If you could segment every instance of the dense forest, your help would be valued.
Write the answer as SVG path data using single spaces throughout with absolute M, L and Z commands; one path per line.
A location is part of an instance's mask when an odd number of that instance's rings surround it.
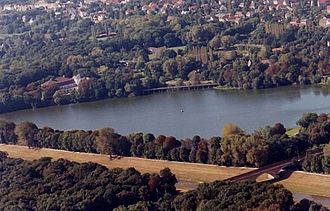
M 245 133 L 242 129 L 232 124 L 225 125 L 222 131 L 222 137 L 213 137 L 206 139 L 195 135 L 192 139 L 188 138 L 182 140 L 178 140 L 172 136 L 168 136 L 160 135 L 156 137 L 152 134 L 134 133 L 126 135 L 117 134 L 112 128 L 104 128 L 99 130 L 89 131 L 78 130 L 64 131 L 55 130 L 48 127 L 38 128 L 34 123 L 28 122 L 24 122 L 17 124 L 0 119 L 0 143 L 9 144 L 15 144 L 38 148 L 40 147 L 80 152 L 97 153 L 107 154 L 121 156 L 128 156 L 141 157 L 151 159 L 160 159 L 174 161 L 216 164 L 214 165 L 235 166 L 259 167 L 280 161 L 297 157 L 306 154 L 306 159 L 302 165 L 296 168 L 308 171 L 328 174 L 330 169 L 330 154 L 329 150 L 330 126 L 330 118 L 325 114 L 306 113 L 296 122 L 301 128 L 297 134 L 289 136 L 285 127 L 280 123 L 260 129 L 250 134 Z M 320 149 L 325 145 L 322 156 L 313 156 L 310 152 L 311 149 L 319 147 Z
M 0 175 L 1 179 L 0 188 L 0 210 L 12 210 L 114 210 L 118 211 L 135 210 L 179 210 L 183 211 L 192 210 L 263 210 L 326 211 L 327 209 L 314 202 L 304 199 L 298 203 L 294 203 L 292 194 L 282 186 L 263 183 L 248 182 L 234 183 L 226 183 L 218 181 L 207 184 L 202 184 L 195 190 L 184 193 L 177 192 L 175 186 L 177 181 L 175 175 L 168 169 L 161 170 L 159 174 L 142 174 L 133 168 L 125 169 L 109 169 L 96 163 L 88 163 L 80 164 L 62 159 L 52 162 L 50 158 L 43 158 L 33 161 L 26 161 L 19 159 L 7 158 L 6 152 L 0 152 Z
M 110 97 L 123 97 L 141 95 L 147 89 L 175 85 L 192 85 L 207 81 L 213 81 L 221 86 L 248 89 L 270 88 L 287 85 L 320 83 L 323 76 L 328 74 L 329 66 L 329 52 L 330 33 L 329 28 L 318 27 L 318 21 L 321 17 L 321 11 L 311 7 L 307 1 L 303 1 L 295 8 L 293 16 L 311 19 L 305 27 L 290 26 L 291 17 L 284 20 L 281 13 L 273 12 L 255 12 L 251 15 L 240 17 L 239 23 L 221 20 L 216 16 L 219 9 L 212 0 L 204 1 L 186 1 L 182 7 L 184 11 L 192 5 L 197 5 L 197 9 L 185 16 L 173 8 L 165 14 L 146 14 L 142 9 L 142 1 L 131 1 L 124 5 L 108 5 L 101 2 L 85 5 L 82 10 L 76 1 L 71 2 L 70 8 L 79 8 L 91 18 L 82 18 L 77 15 L 73 16 L 63 6 L 62 10 L 56 12 L 39 9 L 6 13 L 0 17 L 0 113 L 29 108 L 97 100 Z M 74 90 L 64 91 L 54 85 L 43 89 L 40 85 L 54 78 L 63 76 L 70 78 L 79 74 L 84 80 Z M 106 13 L 108 18 L 100 22 L 94 21 L 93 17 L 100 12 Z M 231 13 L 248 14 L 248 12 L 234 4 Z M 252 1 L 243 1 L 249 6 Z M 132 15 L 124 12 L 133 10 Z

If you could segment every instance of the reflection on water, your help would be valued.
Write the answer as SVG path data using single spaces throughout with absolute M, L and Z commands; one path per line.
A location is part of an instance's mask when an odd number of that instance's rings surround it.
M 34 122 L 41 126 L 47 125 L 56 129 L 94 129 L 106 127 L 112 127 L 119 132 L 124 134 L 132 132 L 150 132 L 156 134 L 174 135 L 179 138 L 190 137 L 194 135 L 200 135 L 206 137 L 220 135 L 221 129 L 225 123 L 231 122 L 237 124 L 245 130 L 250 132 L 261 127 L 278 122 L 282 122 L 288 127 L 294 127 L 296 120 L 300 117 L 303 112 L 316 112 L 318 113 L 330 111 L 330 92 L 328 87 L 302 87 L 298 88 L 290 87 L 283 88 L 259 90 L 207 90 L 172 93 L 166 93 L 123 99 L 111 99 L 95 102 L 61 106 L 57 106 L 34 110 L 28 110 L 0 115 L 2 117 L 17 122 L 27 120 Z

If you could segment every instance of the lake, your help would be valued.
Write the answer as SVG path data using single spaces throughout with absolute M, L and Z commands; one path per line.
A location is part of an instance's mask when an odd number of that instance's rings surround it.
M 330 87 L 286 87 L 274 89 L 256 90 L 200 90 L 185 92 L 165 93 L 131 98 L 115 99 L 109 99 L 95 102 L 61 106 L 56 106 L 33 110 L 27 110 L 4 114 L 0 115 L 0 117 L 16 122 L 28 120 L 36 123 L 39 127 L 46 126 L 61 130 L 76 129 L 82 129 L 86 130 L 107 127 L 113 127 L 118 133 L 127 134 L 133 132 L 150 132 L 156 134 L 172 135 L 178 138 L 192 137 L 194 135 L 199 135 L 203 137 L 219 136 L 224 123 L 233 123 L 238 125 L 247 132 L 251 132 L 261 127 L 281 122 L 287 127 L 295 127 L 295 122 L 305 112 L 330 113 Z M 330 206 L 329 198 L 317 197 L 295 193 L 295 199 L 309 198 L 325 205 Z
M 251 132 L 261 127 L 281 122 L 287 127 L 295 127 L 295 122 L 305 112 L 330 113 L 330 89 L 326 87 L 310 87 L 288 87 L 260 90 L 202 90 L 164 93 L 130 98 L 110 99 L 94 102 L 51 107 L 32 110 L 24 110 L 0 115 L 0 117 L 16 122 L 28 120 L 33 122 L 40 126 L 49 126 L 55 129 L 65 130 L 72 129 L 82 129 L 86 130 L 107 127 L 111 127 L 121 134 L 127 134 L 133 132 L 148 132 L 156 134 L 172 135 L 178 138 L 190 137 L 197 135 L 204 137 L 219 136 L 225 123 L 232 123 L 236 124 L 246 131 Z

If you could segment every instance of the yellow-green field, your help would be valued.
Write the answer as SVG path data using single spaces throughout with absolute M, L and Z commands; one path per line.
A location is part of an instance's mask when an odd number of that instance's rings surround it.
M 298 127 L 294 128 L 292 128 L 287 130 L 286 134 L 291 137 L 294 136 L 299 133 L 300 128 Z

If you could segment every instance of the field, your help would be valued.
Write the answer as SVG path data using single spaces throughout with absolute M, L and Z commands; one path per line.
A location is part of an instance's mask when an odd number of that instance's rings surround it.
M 297 128 L 292 128 L 287 130 L 286 134 L 291 137 L 294 136 L 299 133 L 300 129 L 299 127 L 295 127 Z
M 244 168 L 224 167 L 213 165 L 199 164 L 157 160 L 153 160 L 138 158 L 133 158 L 125 157 L 118 159 L 109 160 L 108 155 L 102 155 L 86 153 L 68 152 L 69 151 L 46 149 L 29 149 L 23 146 L 4 145 L 0 144 L 0 151 L 7 151 L 10 157 L 31 160 L 38 159 L 42 157 L 51 157 L 55 159 L 63 158 L 81 163 L 84 162 L 95 162 L 103 165 L 109 168 L 117 168 L 115 167 L 126 168 L 133 167 L 143 173 L 158 173 L 162 168 L 169 167 L 179 180 L 177 187 L 182 190 L 187 190 L 195 188 L 199 182 L 209 182 L 217 180 L 222 180 L 243 173 L 253 170 L 253 168 Z M 295 172 L 288 178 L 278 183 L 282 184 L 291 191 L 294 192 L 312 195 L 330 197 L 330 176 L 301 172 Z
M 311 195 L 317 196 L 321 196 L 330 197 L 330 175 L 323 175 L 311 173 L 309 173 L 297 171 L 298 172 L 295 172 L 288 178 L 279 182 L 279 183 L 283 185 L 288 189 L 293 192 L 302 193 L 307 193 Z

